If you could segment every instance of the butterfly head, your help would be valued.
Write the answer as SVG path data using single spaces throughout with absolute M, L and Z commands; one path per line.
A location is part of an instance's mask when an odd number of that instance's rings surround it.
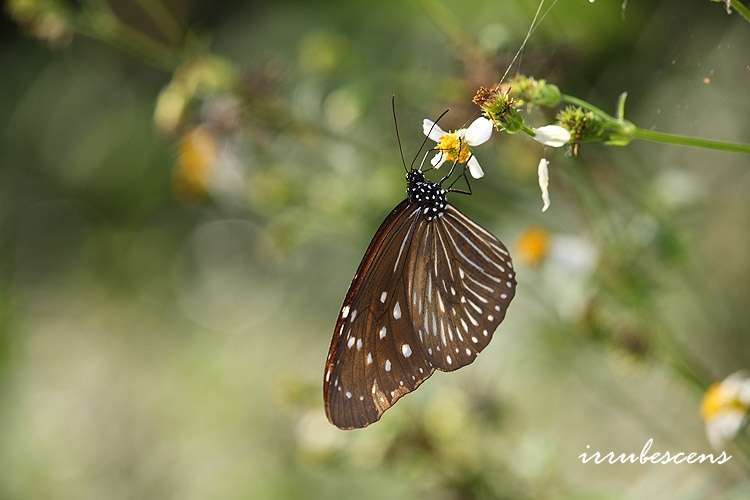
M 406 174 L 406 179 L 409 186 L 411 186 L 421 182 L 425 182 L 425 178 L 423 173 L 419 170 L 413 169 Z
M 447 191 L 438 185 L 426 179 L 422 173 L 416 169 L 407 174 L 407 193 L 410 201 L 418 206 L 422 209 L 422 213 L 429 221 L 442 216 L 447 204 Z

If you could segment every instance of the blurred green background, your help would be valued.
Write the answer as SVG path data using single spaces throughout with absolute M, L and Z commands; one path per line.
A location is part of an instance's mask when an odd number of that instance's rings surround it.
M 749 157 L 641 142 L 622 148 L 585 144 L 578 159 L 519 136 L 498 135 L 476 151 L 486 172 L 471 197 L 453 196 L 453 202 L 504 240 L 518 262 L 519 293 L 497 335 L 476 363 L 450 375 L 439 373 L 365 430 L 342 432 L 327 423 L 322 406 L 322 369 L 339 306 L 369 238 L 405 190 L 391 119 L 390 96 L 396 93 L 405 153 L 411 157 L 422 140 L 421 119 L 451 107 L 444 127 L 456 128 L 478 112 L 470 101 L 476 87 L 498 81 L 525 34 L 538 2 L 501 0 L 379 2 L 191 2 L 183 0 L 6 1 L 0 32 L 0 323 L 0 499 L 474 498 L 738 499 L 750 497 L 748 455 L 730 447 L 736 458 L 726 465 L 582 465 L 576 457 L 587 448 L 637 453 L 649 437 L 659 451 L 710 451 L 698 407 L 706 385 L 750 364 Z M 629 91 L 628 117 L 642 127 L 736 141 L 750 141 L 750 25 L 711 1 L 565 0 L 551 10 L 522 53 L 519 70 L 556 83 L 564 91 L 611 110 L 620 91 Z M 552 209 L 542 215 L 535 169 L 542 153 L 551 160 Z M 536 114 L 535 125 L 549 123 L 554 117 Z

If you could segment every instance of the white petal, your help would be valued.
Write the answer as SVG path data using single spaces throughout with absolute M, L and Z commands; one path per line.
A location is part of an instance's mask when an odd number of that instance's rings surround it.
M 444 162 L 443 157 L 442 151 L 438 151 L 433 157 L 431 160 L 431 163 L 434 168 L 440 168 Z
M 712 447 L 716 449 L 721 449 L 726 443 L 734 438 L 743 425 L 744 421 L 744 412 L 737 410 L 727 410 L 711 418 L 706 424 L 706 430 L 708 439 Z
M 468 161 L 467 164 L 469 168 L 470 173 L 474 179 L 478 179 L 484 176 L 484 172 L 475 156 L 472 155 Z
M 491 136 L 493 128 L 492 122 L 484 117 L 480 117 L 473 121 L 469 127 L 465 132 L 466 143 L 471 146 L 477 146 L 486 142 Z
M 536 135 L 533 138 L 533 139 L 547 146 L 556 147 L 561 147 L 570 141 L 570 134 L 568 130 L 560 126 L 554 125 L 549 125 L 533 129 Z
M 425 118 L 423 121 L 423 133 L 435 142 L 439 142 L 442 137 L 446 132 L 442 129 L 436 123 L 429 119 Z
M 729 400 L 737 399 L 744 404 L 750 404 L 750 379 L 745 371 L 742 370 L 734 373 L 721 382 L 721 388 L 723 397 Z
M 542 212 L 546 211 L 550 205 L 550 201 L 548 189 L 549 181 L 549 175 L 548 170 L 549 162 L 546 158 L 541 158 L 538 167 L 538 180 L 541 191 L 543 203 Z

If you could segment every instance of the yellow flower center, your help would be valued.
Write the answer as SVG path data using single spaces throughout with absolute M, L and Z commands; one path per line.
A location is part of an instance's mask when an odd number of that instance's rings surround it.
M 705 421 L 708 421 L 720 414 L 729 411 L 739 411 L 746 412 L 749 408 L 737 398 L 728 396 L 725 390 L 720 383 L 714 383 L 705 392 L 701 403 L 700 414 Z
M 441 151 L 443 155 L 442 160 L 452 162 L 458 160 L 458 163 L 464 163 L 469 159 L 470 153 L 469 147 L 464 139 L 460 139 L 456 132 L 450 132 L 443 135 L 435 148 Z
M 523 232 L 520 236 L 517 243 L 517 248 L 520 260 L 528 264 L 537 265 L 541 263 L 548 253 L 549 243 L 549 233 L 544 229 L 536 227 L 531 227 Z

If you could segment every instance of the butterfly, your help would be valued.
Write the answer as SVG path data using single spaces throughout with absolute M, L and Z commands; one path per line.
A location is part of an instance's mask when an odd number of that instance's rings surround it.
M 406 168 L 402 153 L 402 162 L 406 171 L 407 197 L 390 212 L 375 234 L 366 251 L 343 302 L 334 330 L 324 370 L 324 395 L 325 411 L 330 422 L 342 429 L 362 428 L 379 420 L 382 414 L 406 394 L 415 390 L 436 371 L 454 371 L 473 362 L 491 340 L 494 332 L 505 316 L 516 290 L 516 277 L 510 254 L 503 243 L 448 202 L 450 192 L 472 194 L 464 165 L 462 174 L 470 190 L 453 189 L 456 179 L 445 189 L 442 184 L 453 174 L 457 162 L 439 182 L 428 181 L 422 166 Z

